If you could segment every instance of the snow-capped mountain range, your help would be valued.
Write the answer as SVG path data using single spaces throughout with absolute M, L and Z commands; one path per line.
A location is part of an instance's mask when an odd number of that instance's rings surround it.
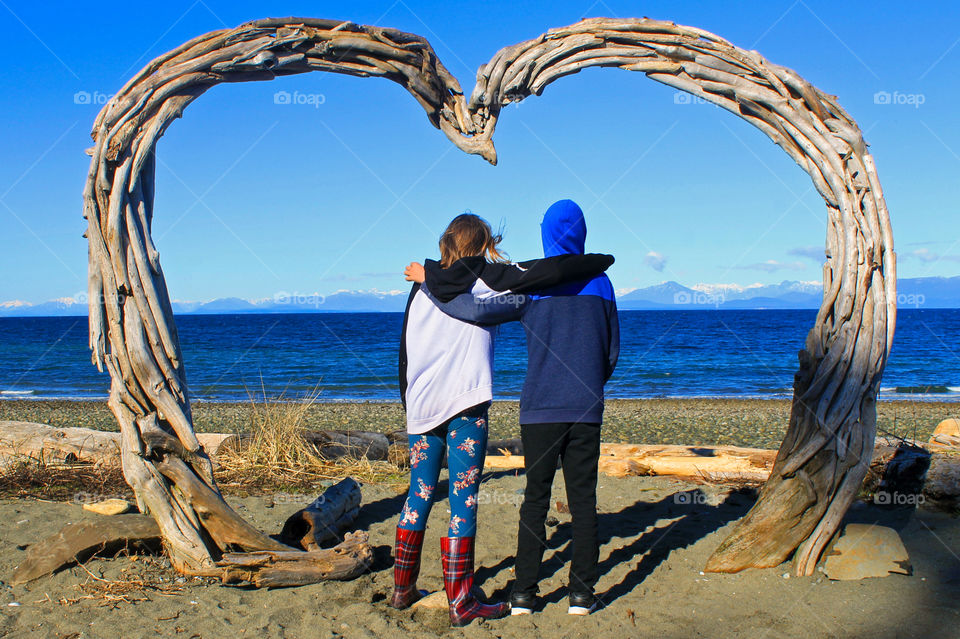
M 667 309 L 815 309 L 819 307 L 822 294 L 820 282 L 790 281 L 766 285 L 711 284 L 701 283 L 688 288 L 672 280 L 649 287 L 617 291 L 618 307 L 623 310 Z M 376 289 L 364 291 L 341 290 L 326 296 L 317 293 L 279 292 L 271 297 L 252 300 L 237 298 L 220 298 L 203 302 L 173 301 L 175 314 L 289 313 L 330 312 L 403 312 L 408 292 L 404 290 L 380 291 Z M 905 278 L 898 281 L 898 304 L 900 308 L 960 308 L 960 276 L 951 277 Z M 20 301 L 0 302 L 0 317 L 31 316 L 81 316 L 87 313 L 86 294 L 36 304 Z

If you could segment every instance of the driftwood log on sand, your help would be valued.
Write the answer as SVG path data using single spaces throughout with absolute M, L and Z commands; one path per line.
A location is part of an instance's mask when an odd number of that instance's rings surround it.
M 19 459 L 54 462 L 120 463 L 122 433 L 72 427 L 56 427 L 30 422 L 0 421 L 0 459 L 14 460 Z M 322 455 L 332 459 L 341 457 L 362 458 L 373 460 L 387 460 L 390 443 L 388 436 L 380 433 L 361 431 L 306 431 L 303 436 Z M 246 434 L 212 433 L 196 433 L 197 441 L 206 453 L 213 456 L 237 449 L 250 436 Z
M 121 433 L 101 431 L 75 427 L 54 427 L 38 423 L 0 420 L 0 458 L 10 461 L 20 459 L 51 462 L 119 463 L 121 451 Z M 214 453 L 224 441 L 230 440 L 231 435 L 218 433 L 198 433 L 197 438 L 200 445 L 209 452 Z
M 136 550 L 141 549 L 158 550 L 161 544 L 160 531 L 155 521 L 150 517 L 138 514 L 112 516 L 96 520 L 69 524 L 57 533 L 28 547 L 26 557 L 18 566 L 11 581 L 14 584 L 23 584 L 95 556 L 102 556 L 126 549 Z
M 319 550 L 322 545 L 334 539 L 339 539 L 340 533 L 349 527 L 358 517 L 362 495 L 359 484 L 353 479 L 348 477 L 328 489 L 313 502 L 288 518 L 280 534 L 280 539 L 289 545 L 309 551 Z
M 261 551 L 238 553 L 225 553 L 216 565 L 223 570 L 223 584 L 251 584 L 257 587 L 284 587 L 305 585 L 324 580 L 347 580 L 358 576 L 368 569 L 373 560 L 373 554 L 368 542 L 368 535 L 364 530 L 345 534 L 343 541 L 333 548 L 312 550 L 306 552 L 294 550 L 288 551 Z
M 318 454 L 328 459 L 345 458 L 376 460 L 388 460 L 391 441 L 387 435 L 375 432 L 348 430 L 341 431 L 333 430 L 325 431 L 305 431 L 302 436 L 306 442 L 315 448 Z M 247 433 L 225 436 L 218 448 L 207 451 L 211 454 L 220 454 L 227 451 L 237 451 L 253 436 Z
M 763 483 L 768 478 L 776 456 L 776 451 L 725 446 L 720 447 L 667 445 L 601 444 L 601 455 L 598 466 L 601 473 L 616 477 L 643 475 L 659 475 L 706 481 Z M 485 462 L 485 470 L 503 470 L 524 469 L 524 459 L 522 455 L 488 455 Z

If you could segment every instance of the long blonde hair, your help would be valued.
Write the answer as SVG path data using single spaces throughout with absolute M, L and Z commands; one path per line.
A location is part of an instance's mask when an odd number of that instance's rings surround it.
M 502 240 L 502 233 L 494 233 L 490 225 L 486 220 L 472 213 L 465 213 L 455 217 L 450 223 L 440 238 L 439 245 L 441 256 L 441 266 L 447 268 L 462 257 L 477 256 L 483 256 L 491 262 L 505 262 L 509 259 L 497 248 Z

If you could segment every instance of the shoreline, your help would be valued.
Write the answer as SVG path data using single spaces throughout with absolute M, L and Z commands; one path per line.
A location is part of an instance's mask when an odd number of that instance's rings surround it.
M 707 445 L 724 445 L 776 449 L 782 441 L 789 419 L 791 399 L 747 399 L 715 398 L 659 399 L 607 399 L 603 425 L 604 441 L 615 443 Z M 104 400 L 21 399 L 0 400 L 0 420 L 37 422 L 56 427 L 72 426 L 115 431 L 119 428 Z M 312 430 L 362 430 L 388 433 L 403 430 L 405 423 L 403 409 L 399 402 L 314 402 L 305 411 L 304 426 Z M 878 402 L 877 433 L 923 440 L 928 439 L 939 422 L 950 417 L 960 417 L 960 405 L 954 402 L 889 400 Z M 192 405 L 195 431 L 200 432 L 240 432 L 249 430 L 256 409 L 262 410 L 265 403 L 195 401 Z M 495 401 L 490 411 L 490 438 L 504 439 L 519 437 L 518 401 Z

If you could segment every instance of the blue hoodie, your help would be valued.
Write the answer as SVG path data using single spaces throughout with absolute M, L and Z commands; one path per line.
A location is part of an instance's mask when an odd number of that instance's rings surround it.
M 520 423 L 601 423 L 604 403 L 603 388 L 616 366 L 619 350 L 619 325 L 613 288 L 608 276 L 602 275 L 540 291 L 524 312 L 522 320 L 527 336 L 528 368 L 520 403 Z M 586 226 L 581 208 L 570 200 L 561 200 L 549 207 L 540 226 L 545 257 L 572 254 L 583 254 L 585 250 Z

